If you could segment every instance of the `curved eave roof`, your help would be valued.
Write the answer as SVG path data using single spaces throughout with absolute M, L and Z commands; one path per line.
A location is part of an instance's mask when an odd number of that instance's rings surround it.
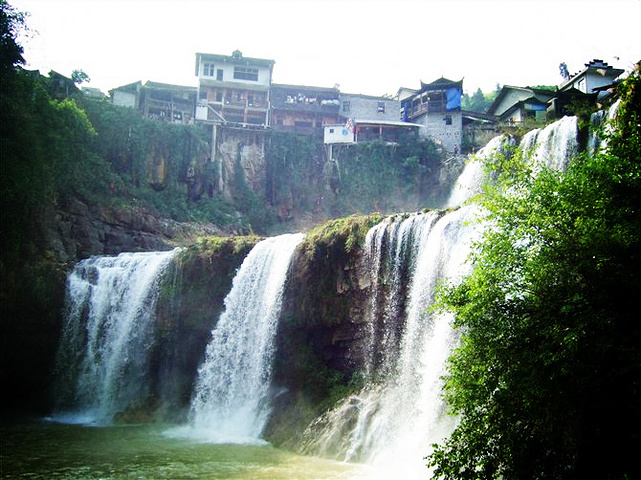
M 441 89 L 457 87 L 462 90 L 463 79 L 457 81 L 453 81 L 442 77 L 430 83 L 424 83 L 421 79 L 421 87 L 420 92 L 431 90 L 437 90 Z

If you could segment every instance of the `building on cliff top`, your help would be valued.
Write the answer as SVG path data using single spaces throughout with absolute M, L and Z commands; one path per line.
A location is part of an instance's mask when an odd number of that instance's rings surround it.
M 545 121 L 547 117 L 547 110 L 548 102 L 555 96 L 556 91 L 553 89 L 528 87 L 521 87 L 505 85 L 501 89 L 491 105 L 488 109 L 487 114 L 495 118 L 501 123 L 514 124 L 522 123 L 527 120 L 533 120 L 539 122 Z
M 462 88 L 463 80 L 453 81 L 442 77 L 428 84 L 421 82 L 421 88 L 416 91 L 404 88 L 399 90 L 400 108 L 401 121 L 417 123 L 421 125 L 420 134 L 441 144 L 446 152 L 460 153 L 463 133 L 463 121 L 461 107 Z
M 618 69 L 599 59 L 595 59 L 585 64 L 585 68 L 575 74 L 561 84 L 557 89 L 561 92 L 567 91 L 571 89 L 575 89 L 585 94 L 597 94 L 597 101 L 602 100 L 608 93 L 602 88 L 610 85 L 625 71 L 622 69 Z
M 568 78 L 557 87 L 543 88 L 529 87 L 503 86 L 487 113 L 492 116 L 499 122 L 509 124 L 518 124 L 529 120 L 543 123 L 552 119 L 575 114 L 575 109 L 582 106 L 596 108 L 606 102 L 609 89 L 625 70 L 614 68 L 601 60 L 596 59 L 586 63 L 584 69 Z
M 272 84 L 270 96 L 271 102 L 271 127 L 275 130 L 308 134 L 321 132 L 324 125 L 337 123 L 339 121 L 340 93 L 337 88 L 330 88 L 296 85 Z
M 272 82 L 273 60 L 244 57 L 240 51 L 236 50 L 229 56 L 216 54 L 196 53 L 195 73 L 198 78 L 198 97 L 196 109 L 196 119 L 204 122 L 242 128 L 266 128 L 270 123 L 270 89 Z
M 195 87 L 183 86 L 148 81 L 143 85 L 141 81 L 118 87 L 109 91 L 112 103 L 121 106 L 135 109 L 144 117 L 173 123 L 188 124 L 193 124 L 196 97 L 197 91 Z
M 324 132 L 324 144 L 346 144 L 366 141 L 381 140 L 387 142 L 398 142 L 400 136 L 417 132 L 420 125 L 408 122 L 399 121 L 400 101 L 396 98 L 340 93 L 340 117 L 338 122 L 326 124 Z

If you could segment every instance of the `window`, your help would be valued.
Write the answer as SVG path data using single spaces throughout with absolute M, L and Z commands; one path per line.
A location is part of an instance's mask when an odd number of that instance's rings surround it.
M 377 105 L 377 113 L 385 113 L 385 103 L 383 102 L 378 102 Z
M 450 115 L 446 115 L 444 118 L 445 124 L 448 125 L 452 125 L 452 116 Z
M 216 94 L 216 101 L 218 102 L 222 102 L 223 100 L 223 95 L 222 91 L 217 91 Z
M 222 81 L 223 79 L 223 71 L 222 69 L 218 69 L 216 73 L 217 75 L 217 79 L 218 81 Z
M 350 110 L 350 102 L 348 101 L 344 101 L 343 104 L 342 108 L 343 112 L 349 112 Z
M 236 66 L 234 69 L 234 79 L 247 80 L 254 81 L 258 81 L 258 68 L 240 66 Z
M 204 62 L 203 65 L 203 76 L 208 76 L 213 77 L 214 75 L 215 67 L 214 69 L 214 64 L 210 62 Z
M 199 98 L 202 100 L 207 100 L 207 92 L 205 90 L 201 90 L 199 93 Z

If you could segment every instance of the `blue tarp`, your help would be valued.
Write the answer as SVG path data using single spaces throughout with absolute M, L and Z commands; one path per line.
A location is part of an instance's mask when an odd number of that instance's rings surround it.
M 460 89 L 456 88 L 450 88 L 446 90 L 446 110 L 453 110 L 461 107 L 461 101 L 462 93 Z

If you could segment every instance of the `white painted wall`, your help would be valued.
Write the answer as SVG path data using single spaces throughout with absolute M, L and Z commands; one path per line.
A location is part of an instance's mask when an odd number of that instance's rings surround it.
M 349 131 L 343 123 L 338 125 L 328 125 L 324 126 L 324 144 L 346 144 L 355 143 L 354 130 Z
M 218 77 L 217 74 L 218 70 L 223 70 L 223 75 L 222 82 L 230 82 L 248 85 L 258 85 L 268 87 L 270 84 L 270 68 L 265 66 L 246 65 L 244 61 L 242 65 L 237 65 L 244 67 L 246 66 L 256 68 L 258 69 L 258 81 L 239 79 L 234 79 L 234 69 L 236 65 L 226 62 L 217 62 L 200 58 L 199 73 L 199 80 L 217 81 Z M 204 75 L 204 63 L 214 63 L 214 75 L 212 76 Z

